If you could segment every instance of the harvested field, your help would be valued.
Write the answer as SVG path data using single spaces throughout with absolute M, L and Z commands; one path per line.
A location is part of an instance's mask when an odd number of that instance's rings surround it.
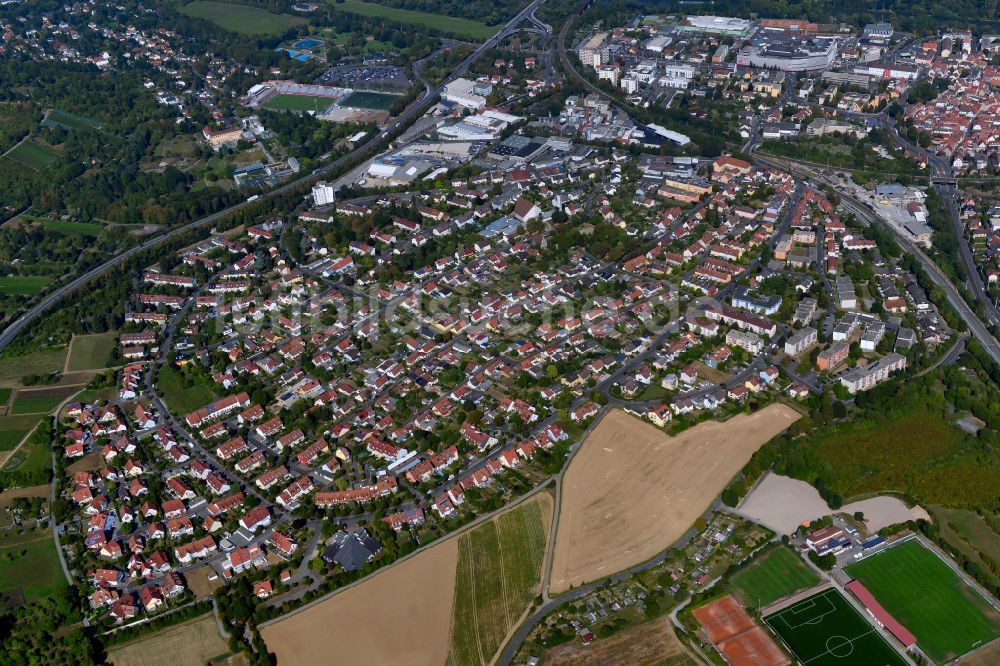
M 733 596 L 725 596 L 695 609 L 692 614 L 708 638 L 731 666 L 784 666 L 790 662 L 773 640 L 757 625 Z
M 551 575 L 550 594 L 558 594 L 577 584 L 598 579 L 649 559 L 675 542 L 699 517 L 760 446 L 800 418 L 800 414 L 787 405 L 773 404 L 751 415 L 741 414 L 725 422 L 704 422 L 672 438 L 650 425 L 619 410 L 609 412 L 591 433 L 571 463 L 562 481 L 562 497 Z
M 791 534 L 802 524 L 833 513 L 814 487 L 805 482 L 769 472 L 739 506 L 739 513 L 757 520 L 779 533 Z M 853 514 L 859 511 L 864 513 L 868 531 L 872 533 L 892 524 L 920 518 L 930 519 L 925 510 L 918 506 L 911 508 L 896 497 L 882 496 L 845 504 L 837 513 Z
M 163 629 L 129 642 L 111 648 L 108 653 L 108 661 L 115 666 L 175 666 L 179 664 L 201 664 L 228 656 L 230 652 L 227 643 L 220 637 L 216 621 L 211 612 L 177 625 Z
M 351 588 L 276 623 L 262 627 L 261 633 L 269 649 L 277 655 L 279 664 L 329 664 L 334 649 L 340 664 L 392 664 L 396 666 L 434 664 L 444 664 L 449 652 L 449 634 L 458 558 L 458 538 L 449 539 Z
M 50 484 L 42 484 L 44 485 L 30 486 L 5 490 L 0 493 L 0 510 L 6 509 L 16 498 L 48 498 L 50 494 Z
M 669 659 L 671 664 L 679 666 L 683 664 L 697 664 L 678 640 L 668 617 L 662 617 L 624 630 L 608 638 L 598 640 L 588 645 L 575 641 L 557 647 L 547 653 L 542 662 L 543 666 L 643 666 L 659 664 Z

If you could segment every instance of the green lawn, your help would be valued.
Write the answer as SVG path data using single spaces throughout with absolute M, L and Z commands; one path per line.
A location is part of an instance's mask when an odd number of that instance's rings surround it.
M 104 227 L 96 223 L 84 223 L 46 219 L 42 221 L 47 231 L 69 235 L 76 235 L 96 237 L 103 231 Z
M 0 451 L 7 451 L 15 447 L 27 433 L 31 431 L 37 424 L 42 416 L 40 415 L 20 415 L 18 416 L 6 416 L 0 417 Z
M 536 592 L 545 550 L 546 534 L 539 499 L 525 503 L 459 537 L 459 551 L 452 627 L 450 665 L 455 666 L 489 663 L 505 637 L 527 608 Z
M 749 608 L 761 608 L 803 589 L 808 588 L 819 583 L 819 576 L 803 562 L 801 558 L 786 547 L 782 546 L 773 549 L 756 558 L 754 562 L 733 576 L 729 583 L 743 604 Z
M 34 436 L 27 440 L 21 448 L 4 462 L 0 472 L 17 472 L 23 474 L 29 474 L 44 470 L 51 469 L 51 457 L 47 439 L 43 442 L 37 442 Z M 26 418 L 24 417 L 1 417 L 0 422 L 7 418 Z
M 57 589 L 65 584 L 54 543 L 50 533 L 39 531 L 38 538 L 13 546 L 0 548 L 0 592 L 20 591 L 26 602 L 33 602 L 51 595 Z
M 20 143 L 7 152 L 5 156 L 12 160 L 35 170 L 42 170 L 58 158 L 58 153 L 50 148 L 31 140 Z
M 204 406 L 215 398 L 212 387 L 207 380 L 196 384 L 189 388 L 185 386 L 181 370 L 169 365 L 162 367 L 157 376 L 157 387 L 167 404 L 173 412 L 181 415 Z
M 811 666 L 844 666 L 848 664 L 865 664 L 883 666 L 903 666 L 907 664 L 881 636 L 850 604 L 840 593 L 833 589 L 828 589 L 764 618 L 766 625 L 782 639 L 792 654 L 802 663 Z
M 962 581 L 947 564 L 914 538 L 866 558 L 845 568 L 847 574 L 859 580 L 876 598 L 884 608 L 917 637 L 918 647 L 937 663 L 943 663 L 966 653 L 1000 636 L 1000 613 L 981 596 Z
M 333 102 L 333 98 L 314 96 L 300 95 L 284 93 L 277 93 L 271 97 L 265 102 L 264 107 L 269 109 L 277 110 L 315 111 L 318 113 L 323 111 Z
M 0 406 L 5 406 L 9 400 L 11 392 L 11 388 L 0 388 Z
M 468 19 L 449 17 L 417 10 L 409 10 L 355 0 L 345 0 L 341 2 L 327 1 L 333 3 L 336 10 L 373 17 L 384 17 L 401 23 L 418 25 L 463 37 L 478 40 L 485 40 L 499 31 L 499 27 L 491 27 L 481 22 Z
M 0 382 L 17 383 L 23 376 L 34 374 L 44 374 L 63 370 L 66 353 L 65 347 L 57 349 L 48 349 L 35 351 L 24 355 L 4 357 L 0 358 Z
M 247 35 L 264 35 L 281 34 L 295 26 L 305 22 L 304 18 L 286 14 L 273 14 L 265 10 L 253 7 L 200 0 L 179 8 L 180 12 L 188 16 L 209 20 L 226 30 Z
M 52 278 L 43 276 L 8 276 L 4 277 L 0 277 L 0 293 L 12 295 L 30 295 L 38 293 L 48 285 L 52 280 Z
M 391 94 L 368 91 L 357 91 L 352 93 L 340 102 L 339 106 L 355 108 L 381 110 L 389 110 L 399 96 Z
M 72 372 L 101 369 L 106 367 L 116 344 L 117 332 L 108 332 L 106 333 L 74 336 L 71 345 L 67 371 Z
M 51 127 L 59 127 L 68 130 L 99 129 L 102 124 L 98 121 L 84 116 L 61 110 L 62 109 L 54 108 L 49 110 L 42 124 Z

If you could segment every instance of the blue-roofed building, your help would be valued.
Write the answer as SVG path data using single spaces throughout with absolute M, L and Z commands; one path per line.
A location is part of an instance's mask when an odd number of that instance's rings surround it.
M 522 223 L 514 217 L 503 217 L 492 222 L 483 229 L 479 234 L 486 238 L 493 238 L 500 235 L 507 236 L 511 236 L 518 232 Z

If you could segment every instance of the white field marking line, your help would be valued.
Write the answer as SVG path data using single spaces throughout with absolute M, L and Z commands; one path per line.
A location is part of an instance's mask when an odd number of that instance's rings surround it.
M 877 632 L 873 629 L 865 633 L 850 639 L 843 637 L 852 647 L 852 651 L 850 654 L 843 657 L 833 654 L 831 648 L 806 660 L 800 660 L 804 664 L 811 662 L 828 655 L 829 654 L 836 658 L 846 658 L 854 654 L 854 642 L 864 638 Z M 831 635 L 828 639 L 833 637 Z
M 794 629 L 808 625 L 813 625 L 821 623 L 825 617 L 837 611 L 836 606 L 826 597 L 827 591 L 817 596 L 799 603 L 804 604 L 809 601 L 809 605 L 800 610 L 796 604 L 770 617 L 777 617 L 781 619 L 789 629 Z M 820 597 L 827 603 L 827 610 L 819 614 L 813 616 L 801 621 L 793 625 L 785 615 L 789 613 L 795 615 L 806 610 L 811 610 L 817 606 L 817 602 Z

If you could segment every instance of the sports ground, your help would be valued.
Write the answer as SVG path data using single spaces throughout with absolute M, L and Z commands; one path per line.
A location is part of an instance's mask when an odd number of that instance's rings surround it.
M 915 539 L 910 539 L 846 567 L 844 572 L 860 581 L 890 614 L 916 636 L 918 647 L 937 663 L 943 663 L 980 647 L 1000 636 L 1000 613 L 956 574 L 945 562 Z
M 267 108 L 277 110 L 313 111 L 320 112 L 324 111 L 335 100 L 327 97 L 303 95 L 284 93 L 277 93 L 267 99 L 264 105 Z
M 766 624 L 785 644 L 798 661 L 809 666 L 844 666 L 862 663 L 873 666 L 905 666 L 906 662 L 838 591 L 827 589 L 764 618 Z

